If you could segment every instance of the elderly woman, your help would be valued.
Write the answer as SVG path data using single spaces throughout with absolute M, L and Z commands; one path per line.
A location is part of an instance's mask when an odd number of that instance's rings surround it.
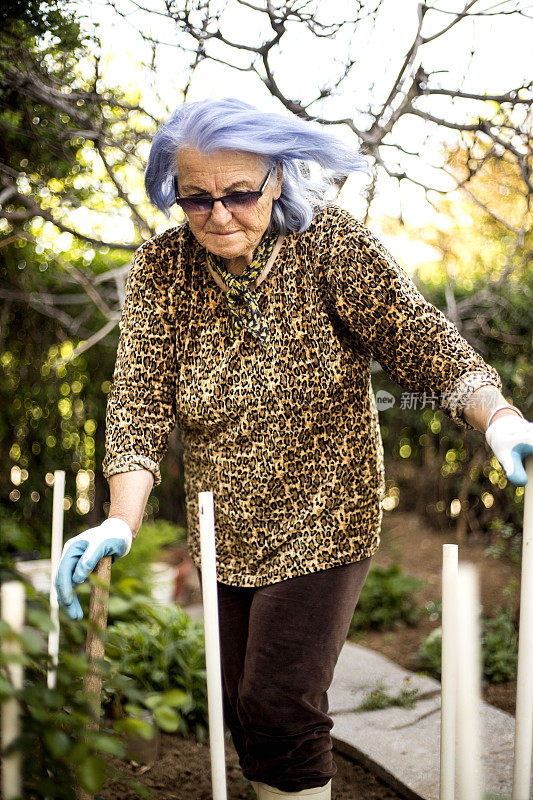
M 289 116 L 263 112 L 235 99 L 186 103 L 161 126 L 154 138 L 145 174 L 149 200 L 165 211 L 177 202 L 187 220 L 144 243 L 135 254 L 129 276 L 112 387 L 108 402 L 104 473 L 110 483 L 111 503 L 108 520 L 66 543 L 57 581 L 60 599 L 74 619 L 82 614 L 72 586 L 83 581 L 103 555 L 125 556 L 139 531 L 150 490 L 157 484 L 169 433 L 177 423 L 183 441 L 189 542 L 192 558 L 199 568 L 198 492 L 214 492 L 224 712 L 244 772 L 261 800 L 307 797 L 330 799 L 333 762 L 327 690 L 372 558 L 378 547 L 384 489 L 383 452 L 369 366 L 374 357 L 401 386 L 439 401 L 444 411 L 462 427 L 483 431 L 511 481 L 519 485 L 527 482 L 521 456 L 533 450 L 533 426 L 501 395 L 501 378 L 460 335 L 451 322 L 419 293 L 410 279 L 368 228 L 336 205 L 323 202 L 306 162 L 313 162 L 339 176 L 367 168 L 365 159 L 320 129 Z

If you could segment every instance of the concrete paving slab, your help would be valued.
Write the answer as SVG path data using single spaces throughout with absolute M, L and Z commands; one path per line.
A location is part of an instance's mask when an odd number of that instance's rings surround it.
M 439 800 L 440 725 L 440 683 L 405 669 L 377 653 L 361 646 L 347 642 L 342 650 L 329 694 L 330 713 L 334 721 L 332 733 L 337 749 L 363 763 L 400 793 L 410 800 Z M 482 701 L 480 713 L 481 719 L 484 790 L 511 795 L 514 736 L 514 717 Z M 397 696 L 402 687 L 415 688 L 419 690 L 419 699 L 412 709 L 393 707 L 372 711 L 356 711 L 356 706 L 380 685 L 392 696 Z

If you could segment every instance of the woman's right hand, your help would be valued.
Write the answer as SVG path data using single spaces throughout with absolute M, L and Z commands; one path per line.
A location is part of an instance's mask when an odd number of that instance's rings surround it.
M 100 525 L 87 530 L 68 540 L 64 546 L 55 582 L 59 604 L 67 613 L 71 619 L 81 619 L 83 615 L 80 603 L 74 591 L 74 586 L 80 584 L 85 580 L 104 556 L 112 555 L 112 563 L 118 558 L 127 554 L 131 548 L 133 535 L 130 526 L 123 520 L 117 517 L 107 519 Z

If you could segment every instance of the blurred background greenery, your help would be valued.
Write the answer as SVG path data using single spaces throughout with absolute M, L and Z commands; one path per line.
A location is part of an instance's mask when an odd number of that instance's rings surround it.
M 67 537 L 101 521 L 107 512 L 108 486 L 100 471 L 104 452 L 104 418 L 117 344 L 119 317 L 131 254 L 143 241 L 169 225 L 169 221 L 149 207 L 141 184 L 148 146 L 158 121 L 167 113 L 129 83 L 127 89 L 104 80 L 97 36 L 87 33 L 78 6 L 60 1 L 33 4 L 24 15 L 16 3 L 5 5 L 1 20 L 0 89 L 0 298 L 0 453 L 4 467 L 0 473 L 0 521 L 8 551 L 49 555 L 54 469 L 66 470 L 65 524 Z M 435 223 L 416 226 L 401 216 L 373 218 L 371 190 L 365 221 L 388 238 L 426 245 L 428 257 L 417 259 L 414 278 L 422 293 L 453 320 L 463 335 L 501 375 L 506 396 L 532 418 L 532 359 L 533 275 L 528 260 L 532 250 L 531 213 L 522 165 L 505 146 L 498 149 L 477 132 L 465 131 L 455 143 L 442 144 L 444 166 L 467 191 L 432 196 Z M 379 415 L 386 454 L 387 490 L 385 511 L 415 510 L 441 529 L 456 530 L 458 540 L 496 530 L 504 549 L 513 550 L 520 525 L 524 489 L 510 485 L 479 433 L 463 431 L 436 408 L 402 408 L 401 391 L 374 362 L 373 391 L 386 390 L 396 397 L 396 404 Z M 173 432 L 162 468 L 163 481 L 153 492 L 146 511 L 147 522 L 157 517 L 185 526 L 182 450 L 178 432 Z M 492 120 L 505 126 L 505 104 L 491 103 Z

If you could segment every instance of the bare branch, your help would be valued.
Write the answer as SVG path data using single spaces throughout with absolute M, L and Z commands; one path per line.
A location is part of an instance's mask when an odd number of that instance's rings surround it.
M 392 101 L 397 95 L 406 79 L 405 73 L 411 69 L 416 57 L 419 47 L 423 40 L 421 33 L 426 7 L 421 3 L 418 4 L 418 25 L 414 40 L 394 81 L 388 96 L 383 105 L 381 111 L 377 114 L 373 129 L 378 127 Z M 403 102 L 403 107 L 398 108 L 395 113 L 390 115 L 387 131 L 391 130 L 394 124 L 401 114 L 407 103 L 407 98 Z
M 533 83 L 528 84 L 503 94 L 486 94 L 482 95 L 469 92 L 465 92 L 455 89 L 449 89 L 434 87 L 423 93 L 426 94 L 448 96 L 454 98 L 483 101 L 488 101 L 501 104 L 524 105 L 529 106 L 531 103 L 531 97 L 527 99 L 519 97 L 519 91 L 533 91 Z
M 59 310 L 53 305 L 48 304 L 41 296 L 27 292 L 15 291 L 0 287 L 0 297 L 15 302 L 22 302 L 46 316 L 56 320 L 71 333 L 78 332 L 80 328 L 69 314 Z M 90 335 L 88 331 L 85 335 Z
M 134 217 L 137 221 L 143 234 L 147 235 L 147 238 L 155 236 L 155 231 L 140 214 L 123 189 L 111 167 L 99 142 L 97 142 L 96 147 L 102 162 L 104 165 L 107 173 L 116 189 L 119 196 L 130 209 Z
M 103 314 L 108 317 L 112 317 L 115 313 L 107 304 L 95 288 L 89 278 L 73 265 L 55 253 L 49 253 L 50 257 L 60 266 L 73 277 L 76 282 L 83 287 L 88 297 Z M 30 234 L 26 232 L 20 237 L 33 242 L 36 246 L 38 244 L 37 240 Z
M 109 242 L 95 238 L 80 232 L 54 218 L 51 212 L 40 205 L 28 196 L 17 191 L 12 198 L 26 210 L 22 211 L 11 211 L 0 209 L 0 218 L 4 218 L 11 222 L 22 222 L 35 217 L 39 217 L 54 224 L 60 231 L 69 233 L 75 237 L 96 246 L 122 250 L 134 252 L 140 244 L 119 242 Z M 0 166 L 0 171 L 5 171 L 2 164 Z
M 438 38 L 446 33 L 463 19 L 468 16 L 472 16 L 468 12 L 478 0 L 469 0 L 471 1 L 466 3 L 462 11 L 457 13 L 452 21 L 446 26 L 431 36 L 423 37 L 422 43 L 426 44 Z M 426 10 L 429 7 L 425 6 Z
M 115 328 L 118 322 L 118 318 L 108 322 L 94 334 L 90 336 L 87 340 L 82 342 L 74 349 L 70 355 L 55 362 L 54 367 L 56 370 L 74 360 L 78 356 L 89 349 L 94 345 L 107 336 L 108 333 Z

